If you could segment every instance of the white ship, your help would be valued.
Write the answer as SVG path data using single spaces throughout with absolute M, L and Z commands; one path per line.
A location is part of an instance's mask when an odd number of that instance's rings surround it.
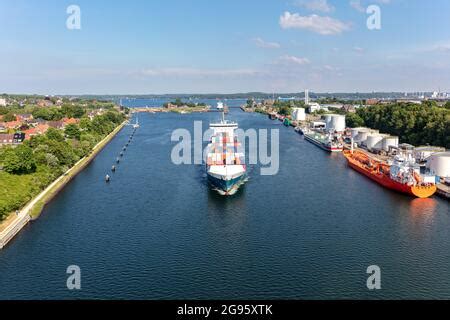
M 210 124 L 210 129 L 213 131 L 210 143 L 208 144 L 207 151 L 206 168 L 208 180 L 221 194 L 228 195 L 233 195 L 246 180 L 246 173 L 245 156 L 243 152 L 239 152 L 239 147 L 241 146 L 234 131 L 239 128 L 236 122 L 225 120 L 224 107 L 222 103 L 218 103 L 217 109 L 222 112 L 222 118 L 220 122 Z

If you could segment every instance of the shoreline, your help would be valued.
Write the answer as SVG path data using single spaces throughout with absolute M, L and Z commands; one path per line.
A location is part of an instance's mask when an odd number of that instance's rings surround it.
M 38 219 L 44 208 L 72 179 L 80 173 L 117 134 L 124 128 L 128 120 L 127 119 L 104 138 L 100 142 L 95 145 L 90 154 L 81 159 L 72 167 L 54 181 L 22 208 L 16 216 L 16 218 L 11 220 L 0 233 L 0 250 L 4 248 L 29 222 Z
M 174 113 L 183 114 L 200 113 L 209 112 L 211 108 L 207 107 L 181 107 L 175 108 L 153 107 L 133 107 L 135 108 L 130 108 L 132 109 L 132 113 L 136 113 L 145 112 L 153 114 L 158 113 Z

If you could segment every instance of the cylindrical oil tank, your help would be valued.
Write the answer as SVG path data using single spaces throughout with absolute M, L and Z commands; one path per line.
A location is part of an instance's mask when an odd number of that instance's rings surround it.
M 417 161 L 422 162 L 424 161 L 433 154 L 437 153 L 441 153 L 446 151 L 445 148 L 439 147 L 429 146 L 425 146 L 423 147 L 417 147 L 415 148 L 413 153 L 416 160 Z
M 292 115 L 294 121 L 305 121 L 306 119 L 305 109 L 303 108 L 294 108 Z
M 442 178 L 445 178 L 450 177 L 450 152 L 444 152 L 440 153 L 436 153 L 430 156 L 427 161 L 427 167 L 436 175 Z
M 352 128 L 351 131 L 351 136 L 353 139 L 357 137 L 356 136 L 358 135 L 359 130 L 364 129 L 362 128 Z
M 323 119 L 326 125 L 326 129 L 330 129 L 331 130 L 332 115 L 331 114 L 327 114 L 323 116 Z
M 342 132 L 346 130 L 345 116 L 343 115 L 332 114 L 328 114 L 323 117 L 326 124 L 326 126 L 327 130 L 334 131 Z
M 383 136 L 378 134 L 372 134 L 367 136 L 366 145 L 368 150 L 381 149 L 382 146 Z
M 388 152 L 390 147 L 394 147 L 397 148 L 399 144 L 399 138 L 395 136 L 388 136 L 384 138 L 382 144 L 382 149 L 387 152 Z
M 369 133 L 369 129 L 364 128 L 360 130 L 359 129 L 357 136 L 355 137 L 355 141 L 361 143 L 361 142 L 365 142 Z
M 330 125 L 331 129 L 332 130 L 336 131 L 341 132 L 345 131 L 346 127 L 346 117 L 343 115 L 331 115 L 331 121 Z

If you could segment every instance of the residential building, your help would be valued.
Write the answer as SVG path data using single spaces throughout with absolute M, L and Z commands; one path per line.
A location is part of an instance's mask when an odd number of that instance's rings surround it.
M 26 122 L 24 121 L 29 121 L 33 119 L 33 115 L 31 114 L 17 114 L 16 117 L 17 120 L 19 121 Z
M 65 125 L 63 121 L 48 121 L 47 124 L 50 127 L 57 129 L 64 129 Z
M 5 145 L 14 145 L 21 144 L 25 139 L 25 134 L 23 133 L 15 133 L 13 134 L 0 134 L 0 146 Z

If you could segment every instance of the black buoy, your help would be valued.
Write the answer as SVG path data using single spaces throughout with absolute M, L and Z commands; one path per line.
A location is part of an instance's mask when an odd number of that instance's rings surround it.
M 126 151 L 126 147 L 123 147 L 123 151 Z
M 116 171 L 116 167 L 113 165 L 111 169 L 113 173 L 114 172 Z
M 119 163 L 120 161 L 119 157 L 118 159 L 117 157 L 116 162 Z
M 121 151 L 120 156 L 123 157 L 123 152 L 122 153 Z
M 106 174 L 105 179 L 106 182 L 110 182 L 110 177 L 111 176 L 107 175 Z

